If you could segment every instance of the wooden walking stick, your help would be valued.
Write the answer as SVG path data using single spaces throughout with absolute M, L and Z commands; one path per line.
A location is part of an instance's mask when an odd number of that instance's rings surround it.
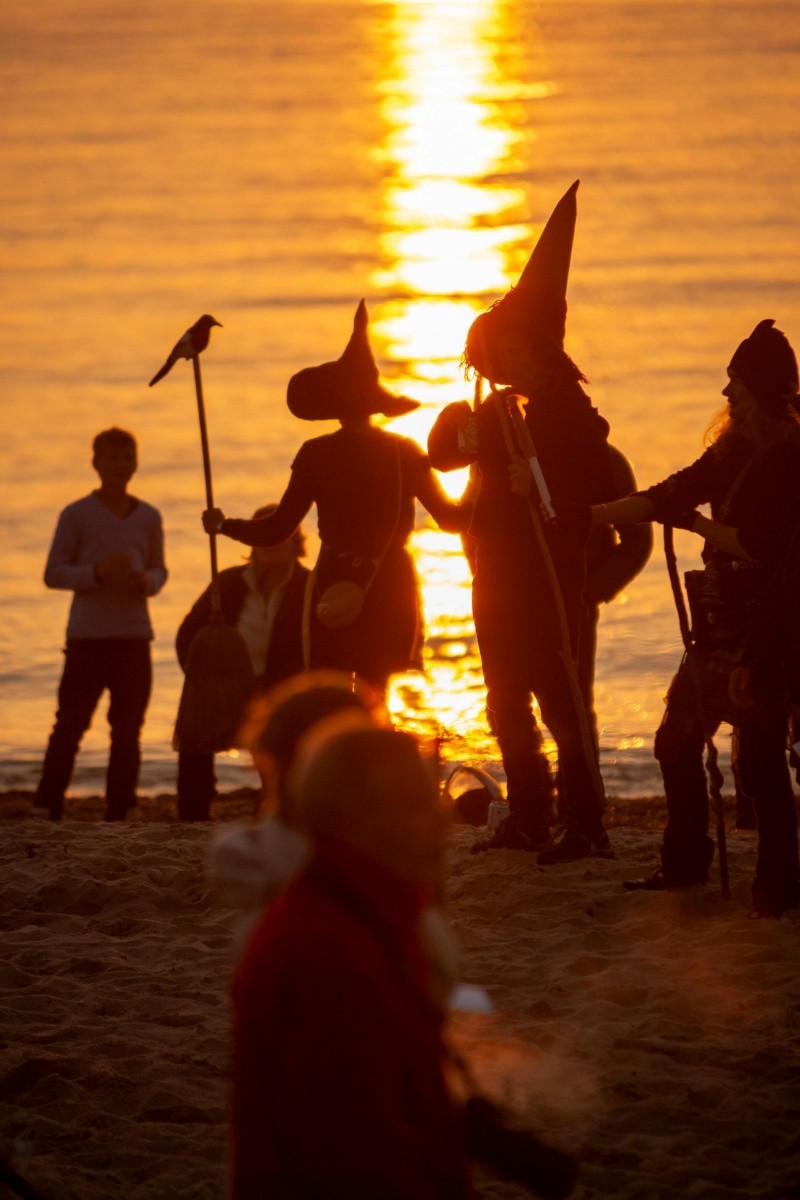
M 722 795 L 723 778 L 718 763 L 718 758 L 711 725 L 707 714 L 698 660 L 698 649 L 690 625 L 679 577 L 673 538 L 673 527 L 664 524 L 664 547 L 668 573 L 676 606 L 680 630 L 688 668 L 694 685 L 697 711 L 702 728 L 706 751 L 706 769 L 709 780 L 709 789 L 714 809 L 719 860 L 721 893 L 724 900 L 730 900 L 730 890 L 724 801 Z
M 605 794 L 589 723 L 579 684 L 561 586 L 556 572 L 544 527 L 544 522 L 553 520 L 556 515 L 531 434 L 519 406 L 519 396 L 512 394 L 495 393 L 491 399 L 495 402 L 506 448 L 510 461 L 522 456 L 527 461 L 534 482 L 538 503 L 528 496 L 526 500 L 537 544 L 540 550 L 550 586 L 556 612 L 560 646 L 558 652 L 563 662 L 578 723 L 583 753 L 596 796 L 601 806 L 605 804 Z
M 253 691 L 255 681 L 250 657 L 243 639 L 237 629 L 226 624 L 221 604 L 216 544 L 216 535 L 213 531 L 209 536 L 211 575 L 210 595 L 211 611 L 209 624 L 195 635 L 189 648 L 184 683 L 179 705 L 173 740 L 174 749 L 188 753 L 205 754 L 230 749 L 237 744 L 237 735 L 244 711 Z M 192 359 L 202 449 L 207 509 L 214 508 L 208 439 L 199 356 L 198 351 L 183 356 Z
M 468 532 L 463 532 L 459 535 L 463 551 L 473 577 L 477 568 L 477 539 Z M 473 404 L 473 411 L 477 412 L 483 400 L 482 392 L 483 378 L 477 374 L 475 381 Z M 478 469 L 476 464 L 472 463 L 469 468 L 470 476 L 470 483 L 467 490 L 469 491 L 472 485 L 473 479 L 472 473 Z

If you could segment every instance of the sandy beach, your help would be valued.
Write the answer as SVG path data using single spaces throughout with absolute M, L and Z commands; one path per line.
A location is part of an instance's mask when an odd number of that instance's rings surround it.
M 755 850 L 754 833 L 730 831 L 731 899 L 725 904 L 715 883 L 673 894 L 624 893 L 621 881 L 655 864 L 663 802 L 653 799 L 609 809 L 616 858 L 541 869 L 530 855 L 510 852 L 470 855 L 475 830 L 457 825 L 451 835 L 449 916 L 463 948 L 464 980 L 486 987 L 496 1008 L 491 1016 L 455 1016 L 452 1027 L 484 1086 L 582 1161 L 577 1197 L 791 1200 L 800 1197 L 800 917 L 751 922 L 747 902 Z M 99 799 L 72 801 L 60 826 L 31 815 L 29 793 L 0 796 L 2 839 L 2 939 L 0 1076 L 3 1154 L 47 1200 L 219 1198 L 225 1194 L 232 913 L 219 905 L 205 873 L 211 827 L 177 825 L 172 796 L 143 800 L 131 823 L 107 826 Z M 529 1193 L 477 1170 L 480 1195 L 511 1200 Z M 219 822 L 246 816 L 253 799 L 246 793 L 217 804 Z

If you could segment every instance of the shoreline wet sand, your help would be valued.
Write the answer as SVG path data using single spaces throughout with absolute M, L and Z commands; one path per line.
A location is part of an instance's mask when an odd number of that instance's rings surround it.
M 619 800 L 609 799 L 606 810 L 606 823 L 609 829 L 620 827 L 656 830 L 662 828 L 666 815 L 664 796 L 652 795 Z M 213 805 L 212 812 L 213 823 L 244 819 L 252 815 L 258 802 L 259 792 L 254 788 L 244 787 L 220 795 Z M 174 792 L 162 792 L 152 795 L 140 795 L 137 807 L 130 814 L 126 824 L 148 823 L 154 821 L 173 821 L 178 823 L 176 797 Z M 10 789 L 0 792 L 0 822 L 31 818 L 37 820 L 44 818 L 44 814 L 33 807 L 34 791 L 23 789 Z M 105 807 L 103 798 L 99 795 L 67 796 L 64 817 L 66 821 L 102 821 Z M 731 822 L 734 818 L 735 809 L 733 798 L 726 798 L 726 808 Z
M 531 855 L 507 851 L 472 856 L 473 828 L 455 826 L 450 837 L 448 914 L 463 949 L 464 981 L 485 986 L 496 1008 L 491 1016 L 455 1015 L 452 1028 L 485 1089 L 511 1105 L 545 1135 L 579 1155 L 583 1167 L 575 1197 L 795 1200 L 800 1196 L 800 970 L 800 918 L 794 912 L 777 921 L 749 921 L 747 900 L 755 855 L 755 833 L 729 829 L 732 900 L 723 902 L 716 883 L 675 893 L 624 893 L 622 879 L 645 873 L 657 860 L 663 797 L 609 804 L 608 818 L 617 856 L 540 869 Z M 2 1154 L 49 1200 L 215 1200 L 225 1194 L 227 1167 L 227 1083 L 233 911 L 219 905 L 205 871 L 212 826 L 178 824 L 174 796 L 143 797 L 131 822 L 106 825 L 99 796 L 72 800 L 60 825 L 31 815 L 31 793 L 0 795 L 2 939 L 0 1077 L 3 1115 Z M 218 824 L 250 814 L 255 794 L 248 789 L 217 803 Z M 517 1200 L 530 1193 L 478 1171 L 480 1196 Z

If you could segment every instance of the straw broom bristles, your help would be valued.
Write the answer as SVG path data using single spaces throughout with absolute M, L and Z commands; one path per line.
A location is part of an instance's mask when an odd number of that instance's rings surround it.
M 200 630 L 191 642 L 187 661 L 185 678 L 176 721 L 173 743 L 176 750 L 200 754 L 228 750 L 237 745 L 237 735 L 242 718 L 254 689 L 254 676 L 247 648 L 238 630 L 225 624 L 213 623 Z

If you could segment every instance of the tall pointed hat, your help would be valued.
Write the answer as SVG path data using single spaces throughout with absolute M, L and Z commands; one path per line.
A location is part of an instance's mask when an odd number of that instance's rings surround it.
M 474 322 L 468 333 L 465 357 L 468 364 L 490 379 L 497 378 L 490 366 L 493 346 L 501 333 L 511 327 L 528 332 L 532 344 L 563 348 L 565 334 L 567 306 L 566 296 L 577 215 L 576 195 L 579 184 L 577 179 L 558 202 L 542 231 L 516 286 Z
M 287 404 L 292 414 L 303 420 L 340 420 L 380 413 L 389 416 L 399 416 L 418 408 L 418 402 L 392 393 L 381 384 L 378 371 L 368 339 L 368 316 L 365 302 L 362 298 L 355 313 L 353 331 L 346 347 L 339 359 L 304 369 L 291 377 L 287 390 Z

